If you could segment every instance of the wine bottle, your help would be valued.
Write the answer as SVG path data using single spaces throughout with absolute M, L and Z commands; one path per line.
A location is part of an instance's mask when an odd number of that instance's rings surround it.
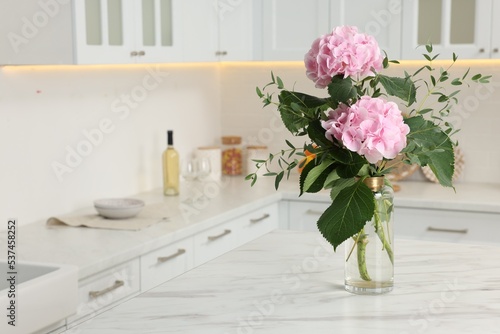
M 174 149 L 173 144 L 173 131 L 168 129 L 167 134 L 167 147 L 163 153 L 162 159 L 163 165 L 163 191 L 165 196 L 171 196 L 179 194 L 179 157 L 178 152 Z

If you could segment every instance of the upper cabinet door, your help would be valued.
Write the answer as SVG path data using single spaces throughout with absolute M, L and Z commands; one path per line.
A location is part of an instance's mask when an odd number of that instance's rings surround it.
M 217 12 L 218 32 L 218 47 L 217 54 L 220 60 L 225 61 L 245 61 L 253 59 L 254 23 L 254 0 L 241 0 L 237 1 L 231 0 L 224 0 L 222 1 L 217 1 Z
M 405 0 L 403 10 L 403 27 L 402 58 L 407 59 L 423 59 L 421 54 L 425 52 L 424 44 L 432 43 L 435 54 L 439 53 L 441 57 L 451 59 L 454 52 L 461 58 L 489 58 L 491 54 L 492 12 L 493 5 L 492 0 Z
M 500 1 L 493 1 L 492 19 L 491 40 L 491 58 L 500 59 Z
M 388 53 L 391 59 L 399 58 L 401 54 L 401 0 L 316 0 L 312 1 L 296 0 L 264 0 L 263 8 L 262 37 L 262 60 L 303 60 L 305 54 L 315 39 L 332 31 L 336 26 L 349 25 L 358 27 L 359 31 L 372 35 L 376 38 L 382 50 Z
M 181 15 L 180 0 L 144 0 L 136 1 L 114 0 L 84 0 L 75 2 L 75 20 L 76 64 L 114 64 L 163 62 L 182 61 L 181 32 Z
M 131 63 L 135 62 L 135 58 L 132 57 L 131 52 L 134 48 L 134 16 L 131 7 L 123 0 L 83 0 L 79 1 L 74 1 L 74 6 L 76 56 L 75 62 L 78 64 L 116 64 Z
M 330 19 L 330 23 L 329 32 L 336 26 L 345 25 L 357 26 L 359 31 L 373 36 L 377 41 L 382 51 L 386 52 L 390 59 L 399 59 L 401 56 L 401 29 L 402 7 L 401 0 L 331 0 Z
M 135 47 L 133 51 L 137 53 L 137 62 L 153 63 L 176 62 L 182 61 L 183 56 L 181 39 L 182 37 L 182 9 L 180 0 L 143 0 L 131 2 L 131 5 L 135 5 L 134 12 L 136 13 L 135 22 Z
M 73 39 L 72 2 L 64 1 L 35 1 L 1 0 L 0 5 L 0 65 L 45 64 L 72 64 L 74 60 L 73 47 Z
M 263 0 L 262 23 L 262 60 L 303 60 L 305 55 L 309 50 L 313 41 L 317 38 L 329 32 L 329 0 Z

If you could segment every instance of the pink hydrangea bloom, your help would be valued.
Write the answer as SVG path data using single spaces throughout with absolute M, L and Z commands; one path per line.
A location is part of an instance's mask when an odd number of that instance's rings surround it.
M 317 88 L 324 88 L 331 82 L 331 78 L 337 75 L 349 76 L 355 79 L 362 78 L 374 74 L 373 71 L 378 71 L 382 69 L 383 65 L 383 57 L 377 42 L 373 36 L 359 33 L 356 27 L 348 26 L 341 26 L 334 29 L 331 34 L 324 35 L 314 41 L 309 52 L 305 56 L 306 75 L 310 79 L 314 81 Z
M 322 121 L 322 126 L 326 131 L 326 137 L 332 141 L 332 136 L 343 144 L 346 148 L 359 154 L 365 157 L 369 163 L 375 164 L 383 158 L 390 159 L 395 158 L 402 149 L 406 147 L 407 140 L 406 137 L 410 130 L 408 126 L 404 123 L 402 115 L 396 103 L 392 102 L 388 102 L 380 98 L 373 98 L 369 96 L 362 96 L 353 106 L 340 105 L 337 109 L 329 111 L 329 116 L 327 121 Z

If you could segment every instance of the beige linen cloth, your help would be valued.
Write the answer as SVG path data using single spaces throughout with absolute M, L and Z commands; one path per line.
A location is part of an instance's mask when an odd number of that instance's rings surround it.
M 56 225 L 65 225 L 77 227 L 81 226 L 93 228 L 97 228 L 123 230 L 139 230 L 159 222 L 166 222 L 173 213 L 164 203 L 156 203 L 158 204 L 146 205 L 144 206 L 137 216 L 125 219 L 109 219 L 99 215 L 100 214 L 73 214 L 51 217 L 47 221 L 47 225 L 51 226 Z

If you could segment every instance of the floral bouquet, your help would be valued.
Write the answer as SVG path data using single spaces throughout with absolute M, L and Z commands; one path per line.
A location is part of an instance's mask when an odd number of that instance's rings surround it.
M 469 76 L 469 70 L 459 77 L 450 78 L 449 68 L 458 60 L 454 54 L 450 67 L 435 69 L 432 62 L 438 57 L 432 54 L 432 46 L 427 44 L 424 56 L 429 62 L 412 74 L 405 73 L 404 77 L 391 77 L 380 73 L 392 63 L 399 63 L 382 53 L 375 39 L 371 36 L 358 32 L 357 27 L 341 26 L 314 41 L 310 50 L 305 56 L 306 76 L 314 82 L 317 88 L 327 90 L 328 96 L 318 97 L 286 89 L 282 80 L 271 73 L 271 82 L 261 88 L 257 88 L 257 93 L 265 106 L 272 104 L 276 105 L 285 126 L 295 136 L 307 136 L 306 144 L 299 149 L 286 140 L 287 147 L 276 154 L 270 154 L 267 160 L 255 160 L 257 169 L 266 168 L 265 176 L 274 176 L 277 189 L 283 177 L 299 166 L 300 172 L 300 194 L 330 189 L 331 204 L 317 221 L 319 232 L 336 248 L 346 240 L 354 241 L 346 252 L 347 259 L 357 247 L 357 264 L 361 278 L 366 281 L 371 280 L 366 268 L 365 250 L 366 244 L 364 228 L 370 221 L 381 247 L 392 264 L 393 258 L 390 231 L 383 229 L 383 223 L 390 221 L 392 209 L 391 184 L 383 177 L 399 164 L 416 164 L 430 167 L 441 185 L 451 187 L 454 170 L 454 141 L 450 138 L 457 130 L 446 119 L 457 102 L 458 89 L 448 94 L 442 85 L 446 82 L 456 87 L 468 82 L 487 83 L 490 77 L 479 74 Z M 420 87 L 427 91 L 421 103 L 417 104 L 417 91 Z M 246 177 L 254 184 L 257 179 L 257 173 L 251 173 Z M 271 170 L 277 160 L 279 167 L 277 171 Z M 276 88 L 274 92 L 265 92 L 272 86 Z M 402 107 L 395 102 L 388 99 L 395 99 Z

